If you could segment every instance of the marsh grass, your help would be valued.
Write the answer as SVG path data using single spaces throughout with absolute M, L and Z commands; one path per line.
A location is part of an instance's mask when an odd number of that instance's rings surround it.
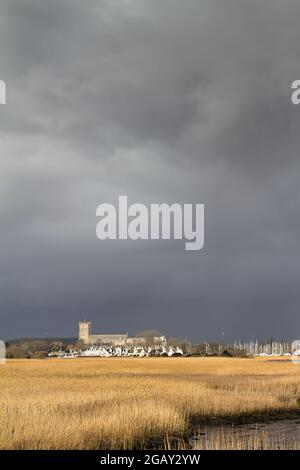
M 300 368 L 286 361 L 269 361 L 259 359 L 199 358 L 85 358 L 64 360 L 8 360 L 6 365 L 0 367 L 0 449 L 120 449 L 168 447 L 176 442 L 184 442 L 184 437 L 190 432 L 195 422 L 214 422 L 264 419 L 279 416 L 290 416 L 298 413 L 300 396 Z M 214 442 L 208 443 L 208 448 L 231 448 L 248 445 L 243 439 L 215 436 Z M 262 448 L 263 443 L 254 441 L 252 446 Z

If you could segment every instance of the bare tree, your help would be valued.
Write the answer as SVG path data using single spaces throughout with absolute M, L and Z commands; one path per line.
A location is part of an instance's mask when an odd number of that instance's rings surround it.
M 152 329 L 148 329 L 150 330 L 145 330 L 141 332 L 137 333 L 137 335 L 135 336 L 145 338 L 145 342 L 147 346 L 152 346 L 155 342 L 155 338 L 160 337 L 161 335 L 161 334 L 158 330 Z

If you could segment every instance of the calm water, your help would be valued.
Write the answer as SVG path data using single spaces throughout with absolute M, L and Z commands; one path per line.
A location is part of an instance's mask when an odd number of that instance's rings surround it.
M 191 447 L 204 449 L 209 448 L 212 443 L 225 442 L 231 443 L 242 440 L 246 445 L 255 442 L 257 447 L 261 445 L 265 447 L 269 446 L 273 448 L 291 447 L 294 449 L 300 449 L 300 419 L 290 419 L 288 420 L 282 420 L 265 423 L 260 423 L 237 425 L 224 425 L 216 426 L 214 425 L 202 426 L 196 429 L 194 435 L 190 437 L 189 442 Z

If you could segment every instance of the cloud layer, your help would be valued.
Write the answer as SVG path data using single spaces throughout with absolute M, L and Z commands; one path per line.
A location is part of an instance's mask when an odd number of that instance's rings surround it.
M 0 317 L 2 337 L 58 335 L 76 335 L 78 319 L 89 318 L 99 332 L 135 332 L 147 328 L 157 328 L 168 334 L 199 340 L 224 338 L 266 338 L 270 336 L 293 339 L 300 325 L 299 320 L 299 180 L 300 109 L 290 103 L 290 83 L 300 77 L 299 27 L 300 3 L 296 0 L 215 1 L 145 0 L 100 1 L 56 0 L 47 3 L 35 0 L 10 0 L 0 5 L 0 78 L 7 82 L 7 105 L 0 108 Z M 99 242 L 95 235 L 97 204 L 116 201 L 120 194 L 127 194 L 130 202 L 197 202 L 206 204 L 206 245 L 201 253 L 186 253 L 181 242 Z

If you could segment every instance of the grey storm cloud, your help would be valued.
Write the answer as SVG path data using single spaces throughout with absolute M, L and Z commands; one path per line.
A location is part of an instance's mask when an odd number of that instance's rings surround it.
M 89 317 L 98 331 L 135 331 L 155 327 L 170 335 L 188 337 L 194 340 L 219 339 L 222 331 L 228 341 L 237 338 L 293 337 L 298 328 L 299 292 L 299 147 L 300 110 L 291 104 L 291 83 L 300 77 L 299 27 L 300 5 L 297 0 L 224 0 L 162 0 L 81 1 L 77 0 L 6 0 L 0 4 L 0 78 L 7 82 L 7 105 L 0 107 L 0 322 L 2 337 L 58 335 L 75 335 L 78 320 Z M 95 235 L 97 205 L 102 202 L 116 202 L 119 194 L 126 194 L 131 202 L 197 202 L 206 204 L 206 238 L 204 250 L 198 253 L 186 253 L 181 242 L 100 242 Z

